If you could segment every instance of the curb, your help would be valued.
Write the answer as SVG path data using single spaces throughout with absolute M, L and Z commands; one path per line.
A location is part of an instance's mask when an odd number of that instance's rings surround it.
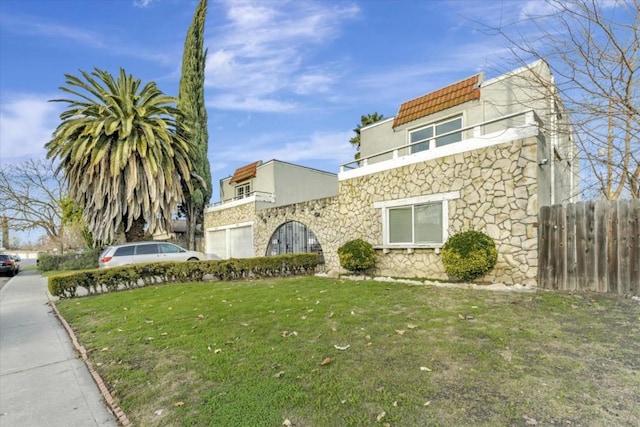
M 105 384 L 102 378 L 94 368 L 93 364 L 88 357 L 86 349 L 79 343 L 75 334 L 69 324 L 61 315 L 53 301 L 49 301 L 49 305 L 53 308 L 55 314 L 67 332 L 76 350 L 80 354 L 83 361 L 87 367 L 107 404 L 108 408 L 117 419 L 119 423 L 122 427 L 131 427 L 133 426 L 124 413 L 116 403 Z

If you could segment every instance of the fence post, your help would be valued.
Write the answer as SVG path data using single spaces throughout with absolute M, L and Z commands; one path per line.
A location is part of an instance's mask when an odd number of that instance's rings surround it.
M 550 287 L 551 280 L 549 260 L 550 256 L 549 252 L 550 248 L 549 236 L 551 211 L 551 206 L 544 206 L 539 209 L 539 218 L 538 249 L 539 253 L 538 266 L 538 286 L 545 289 Z

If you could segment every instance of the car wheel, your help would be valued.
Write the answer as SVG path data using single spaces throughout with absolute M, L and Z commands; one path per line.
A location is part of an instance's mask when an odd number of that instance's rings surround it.
M 195 257 L 191 257 L 193 258 L 190 258 L 186 261 L 199 261 L 199 259 Z

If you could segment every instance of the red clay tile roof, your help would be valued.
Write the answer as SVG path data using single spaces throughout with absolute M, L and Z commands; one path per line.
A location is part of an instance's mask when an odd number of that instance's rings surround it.
M 257 161 L 250 164 L 244 166 L 237 169 L 229 182 L 231 183 L 244 181 L 244 180 L 252 178 L 256 176 L 257 172 L 257 168 L 261 163 L 261 161 Z
M 479 84 L 481 75 L 479 74 L 459 82 L 407 102 L 402 104 L 397 115 L 394 120 L 393 128 L 412 121 L 472 100 L 480 99 L 480 91 Z

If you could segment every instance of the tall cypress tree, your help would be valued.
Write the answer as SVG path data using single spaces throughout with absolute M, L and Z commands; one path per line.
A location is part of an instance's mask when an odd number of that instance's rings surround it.
M 189 142 L 193 164 L 192 179 L 188 182 L 183 182 L 185 199 L 182 209 L 187 221 L 188 245 L 190 249 L 195 249 L 196 226 L 203 223 L 204 210 L 212 195 L 210 164 L 207 156 L 208 146 L 207 114 L 205 106 L 204 89 L 204 74 L 207 51 L 203 49 L 205 20 L 207 11 L 207 0 L 201 0 L 197 7 L 185 40 L 178 100 L 178 107 L 181 112 L 182 116 L 179 120 L 179 128 L 185 138 Z

